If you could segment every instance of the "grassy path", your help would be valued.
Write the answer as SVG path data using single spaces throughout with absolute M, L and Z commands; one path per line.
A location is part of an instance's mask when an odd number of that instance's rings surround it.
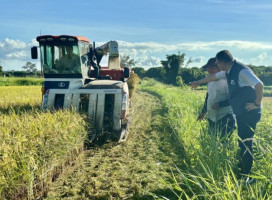
M 181 167 L 183 156 L 182 149 L 173 141 L 177 141 L 170 135 L 171 132 L 167 130 L 159 98 L 147 93 L 138 91 L 133 103 L 133 115 L 130 127 L 128 140 L 124 143 L 118 145 L 106 144 L 101 147 L 95 147 L 82 154 L 73 167 L 63 173 L 51 187 L 46 199 L 127 199 L 154 199 L 154 196 L 161 197 L 159 196 L 164 195 L 171 199 L 175 199 L 174 195 L 160 180 L 168 180 L 172 178 L 171 171 L 175 171 L 174 165 Z

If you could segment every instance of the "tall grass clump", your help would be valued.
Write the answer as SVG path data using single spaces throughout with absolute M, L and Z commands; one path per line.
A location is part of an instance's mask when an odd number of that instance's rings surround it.
M 83 142 L 86 136 L 86 122 L 78 113 L 70 111 L 58 111 L 54 112 L 44 111 L 40 109 L 41 102 L 40 91 L 40 87 L 35 87 L 9 87 L 7 91 L 5 87 L 0 87 L 0 108 L 0 160 L 0 199 L 32 199 L 45 189 L 55 175 L 56 170 L 65 166 L 65 163 L 71 161 L 76 154 L 83 148 Z
M 208 134 L 207 125 L 205 121 L 201 122 L 197 121 L 197 116 L 204 102 L 204 93 L 200 91 L 193 91 L 189 88 L 185 86 L 177 87 L 161 84 L 151 79 L 146 79 L 142 82 L 141 89 L 152 93 L 159 96 L 162 100 L 163 105 L 165 109 L 165 118 L 171 128 L 170 134 L 174 134 L 180 142 L 181 146 L 185 152 L 185 159 L 180 161 L 185 163 L 187 167 L 181 169 L 177 169 L 179 173 L 173 174 L 173 181 L 165 182 L 173 191 L 179 199 L 267 199 L 272 198 L 271 172 L 272 168 L 271 161 L 272 156 L 271 139 L 272 124 L 271 115 L 272 109 L 271 104 L 265 104 L 263 116 L 261 121 L 258 125 L 258 128 L 255 139 L 255 161 L 251 176 L 256 179 L 256 183 L 251 185 L 245 185 L 245 182 L 236 179 L 236 175 L 238 171 L 238 137 L 235 131 L 230 138 L 221 139 L 217 137 Z
M 134 95 L 136 90 L 136 88 L 139 83 L 140 79 L 137 74 L 133 73 L 130 75 L 130 79 L 127 81 L 129 89 L 129 96 L 131 99 Z

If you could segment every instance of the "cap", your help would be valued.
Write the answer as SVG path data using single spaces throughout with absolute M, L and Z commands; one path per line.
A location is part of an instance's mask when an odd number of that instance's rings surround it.
M 216 58 L 210 58 L 207 63 L 203 66 L 200 68 L 205 69 L 207 69 L 209 67 L 217 66 L 215 62 L 216 62 Z

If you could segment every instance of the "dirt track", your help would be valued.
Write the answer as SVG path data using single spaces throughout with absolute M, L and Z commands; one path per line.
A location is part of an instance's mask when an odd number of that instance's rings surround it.
M 159 196 L 163 195 L 171 199 L 175 199 L 172 192 L 165 185 L 160 182 L 161 179 L 168 181 L 171 177 L 171 169 L 175 171 L 174 165 L 180 165 L 183 154 L 179 147 L 174 144 L 169 131 L 163 118 L 163 112 L 161 108 L 160 100 L 154 96 L 144 92 L 137 92 L 136 97 L 133 101 L 133 115 L 130 127 L 128 140 L 124 143 L 118 145 L 108 144 L 90 149 L 80 156 L 75 165 L 71 167 L 60 176 L 57 181 L 51 185 L 50 190 L 46 199 L 123 199 L 154 199 L 154 195 Z

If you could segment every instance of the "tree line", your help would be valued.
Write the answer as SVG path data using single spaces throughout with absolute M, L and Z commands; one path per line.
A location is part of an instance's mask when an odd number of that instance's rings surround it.
M 195 80 L 202 78 L 208 74 L 200 68 L 196 67 L 188 67 L 188 64 L 192 62 L 190 58 L 186 63 L 185 60 L 185 54 L 177 53 L 178 54 L 166 55 L 166 60 L 161 60 L 161 66 L 149 68 L 150 69 L 145 69 L 141 67 L 137 67 L 137 62 L 133 59 L 131 59 L 129 55 L 124 55 L 120 56 L 120 65 L 124 67 L 132 67 L 133 71 L 141 78 L 147 77 L 156 79 L 157 80 L 163 82 L 167 84 L 178 85 L 187 84 Z M 5 76 L 15 76 L 20 77 L 29 76 L 42 77 L 41 71 L 37 70 L 36 64 L 30 62 L 26 62 L 21 71 L 13 71 L 5 72 Z M 266 85 L 272 85 L 272 66 L 260 66 L 248 65 L 254 72 L 262 81 Z M 0 64 L 0 76 L 4 76 L 3 68 Z
M 133 71 L 141 78 L 147 77 L 156 79 L 157 80 L 163 82 L 167 84 L 177 85 L 188 84 L 188 83 L 202 78 L 206 76 L 207 72 L 202 70 L 201 68 L 195 67 L 188 68 L 188 64 L 191 63 L 191 60 L 185 62 L 185 54 L 177 53 L 179 54 L 166 55 L 166 60 L 161 60 L 161 65 L 163 66 L 154 67 L 147 69 L 147 70 L 141 67 L 132 67 Z M 272 66 L 260 66 L 248 65 L 261 80 L 265 85 L 272 85 Z
M 37 67 L 35 63 L 27 62 L 26 63 L 23 67 L 22 65 L 22 70 L 13 70 L 4 72 L 3 69 L 3 68 L 0 64 L 0 76 L 4 76 L 4 75 L 8 77 L 23 77 L 30 76 L 37 77 L 41 77 L 42 75 L 41 71 L 37 69 Z

